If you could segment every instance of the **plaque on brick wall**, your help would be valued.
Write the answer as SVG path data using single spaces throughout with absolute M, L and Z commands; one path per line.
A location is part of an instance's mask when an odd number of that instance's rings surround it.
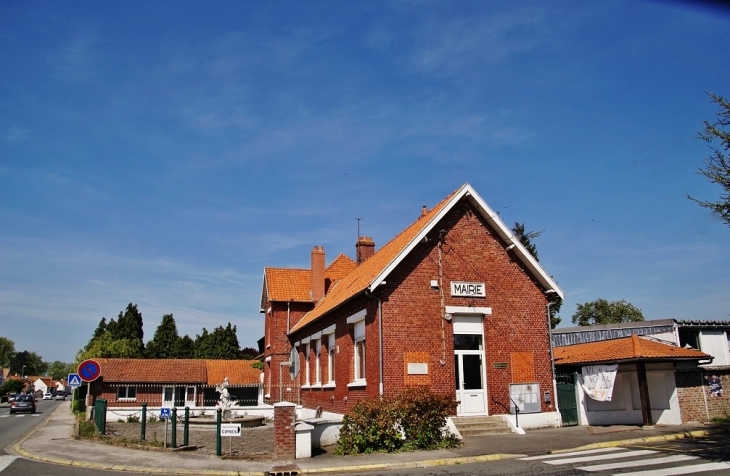
M 408 363 L 408 375 L 428 375 L 428 363 Z
M 494 362 L 493 364 L 493 368 L 496 369 L 507 369 L 508 367 L 508 363 L 506 362 Z

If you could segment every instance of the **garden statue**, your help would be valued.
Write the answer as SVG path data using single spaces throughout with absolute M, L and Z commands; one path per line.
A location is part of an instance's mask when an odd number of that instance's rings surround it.
M 216 391 L 220 393 L 219 403 L 222 411 L 224 414 L 229 411 L 230 407 L 230 396 L 228 390 L 229 380 L 227 376 L 226 376 L 223 383 L 216 385 Z

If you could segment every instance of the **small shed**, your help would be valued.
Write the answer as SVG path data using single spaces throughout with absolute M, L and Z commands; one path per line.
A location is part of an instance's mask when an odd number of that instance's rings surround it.
M 698 362 L 713 359 L 710 355 L 694 349 L 680 347 L 636 335 L 628 337 L 557 347 L 553 350 L 557 373 L 575 375 L 575 396 L 578 412 L 578 425 L 642 424 L 646 426 L 657 424 L 682 424 L 675 370 L 696 368 Z M 596 382 L 603 392 L 595 392 Z

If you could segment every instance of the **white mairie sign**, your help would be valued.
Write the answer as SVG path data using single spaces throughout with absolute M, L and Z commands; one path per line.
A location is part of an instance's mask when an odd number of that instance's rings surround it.
M 461 282 L 451 281 L 451 296 L 466 297 L 486 297 L 485 283 L 481 282 Z
M 220 436 L 241 436 L 241 424 L 221 424 Z

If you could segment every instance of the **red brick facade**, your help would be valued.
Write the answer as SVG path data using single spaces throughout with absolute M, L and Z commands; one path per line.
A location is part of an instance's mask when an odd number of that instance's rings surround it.
M 717 418 L 727 418 L 730 414 L 730 368 L 721 369 L 705 369 L 675 370 L 675 379 L 678 396 L 682 422 L 705 422 Z M 707 380 L 714 375 L 719 376 L 723 391 L 723 396 L 712 396 Z
M 483 323 L 487 410 L 489 414 L 509 413 L 509 384 L 514 383 L 538 383 L 542 393 L 549 392 L 554 403 L 545 287 L 516 255 L 490 221 L 474 203 L 465 198 L 449 207 L 423 239 L 410 249 L 389 272 L 384 283 L 371 292 L 365 290 L 292 333 L 287 333 L 314 307 L 313 303 L 268 302 L 266 310 L 266 350 L 265 391 L 271 403 L 284 400 L 302 404 L 306 408 L 321 408 L 327 412 L 346 413 L 360 399 L 381 393 L 380 330 L 382 326 L 382 392 L 391 392 L 415 385 L 426 385 L 438 392 L 452 394 L 456 391 L 453 322 L 444 318 L 444 309 L 449 306 L 491 308 L 491 315 L 484 316 Z M 365 385 L 355 384 L 355 324 L 347 322 L 347 318 L 365 310 Z M 485 283 L 486 297 L 451 297 L 451 281 Z M 298 343 L 301 370 L 293 383 L 287 366 L 280 369 L 283 383 L 279 385 L 280 363 L 288 361 L 291 346 Z M 328 333 L 334 325 L 334 384 L 328 380 L 329 350 Z M 309 360 L 305 353 L 308 338 L 320 339 L 320 382 L 316 383 L 316 340 L 309 343 Z M 419 365 L 420 372 L 408 373 L 408 363 Z M 552 405 L 542 401 L 542 411 L 555 411 Z M 306 366 L 311 377 L 306 385 Z M 440 280 L 441 286 L 431 285 Z

